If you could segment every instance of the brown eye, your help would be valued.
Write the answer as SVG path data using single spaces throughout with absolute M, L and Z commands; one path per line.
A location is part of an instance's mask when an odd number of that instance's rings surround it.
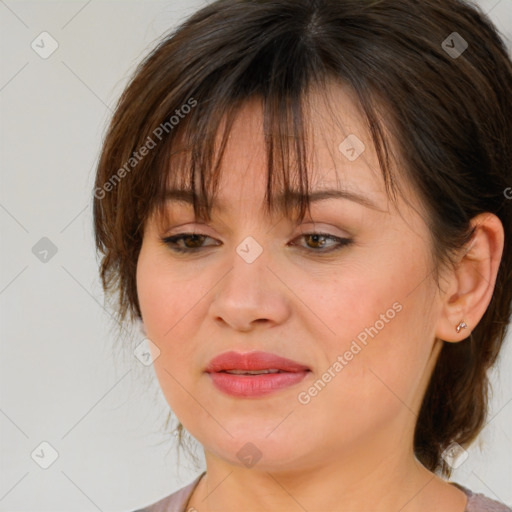
M 200 249 L 204 247 L 210 247 L 202 245 L 206 239 L 211 238 L 206 235 L 189 233 L 183 233 L 181 234 L 164 238 L 162 238 L 162 242 L 169 247 L 174 251 L 180 253 L 195 252 Z M 183 246 L 178 244 L 183 241 Z
M 349 245 L 354 241 L 347 238 L 342 238 L 331 235 L 320 233 L 307 233 L 297 238 L 306 240 L 306 247 L 300 246 L 303 250 L 313 249 L 309 252 L 326 253 L 333 252 Z M 335 242 L 328 247 L 328 241 Z
M 306 241 L 306 245 L 292 243 L 292 245 L 298 245 L 300 249 L 313 253 L 324 254 L 339 250 L 353 243 L 352 239 L 338 237 L 331 235 L 320 233 L 308 233 L 300 236 L 296 240 L 303 239 Z M 191 253 L 198 252 L 202 249 L 215 246 L 220 244 L 214 244 L 204 245 L 204 242 L 208 239 L 214 240 L 207 235 L 191 233 L 183 233 L 169 237 L 161 238 L 162 242 L 174 252 L 179 253 Z
M 326 238 L 327 240 L 327 237 L 323 235 L 317 234 L 314 234 L 310 235 L 305 235 L 304 238 L 307 242 L 311 242 L 313 245 L 310 247 L 317 249 L 319 249 L 324 248 L 327 243 Z

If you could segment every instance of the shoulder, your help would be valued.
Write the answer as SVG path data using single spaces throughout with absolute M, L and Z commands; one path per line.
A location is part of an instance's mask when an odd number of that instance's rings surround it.
M 185 507 L 193 491 L 204 474 L 204 472 L 187 485 L 160 500 L 134 512 L 186 512 Z
M 465 492 L 468 498 L 467 504 L 465 512 L 512 512 L 512 508 L 501 502 L 492 499 L 480 493 L 476 493 L 465 487 L 459 484 L 453 483 L 455 485 L 463 491 Z

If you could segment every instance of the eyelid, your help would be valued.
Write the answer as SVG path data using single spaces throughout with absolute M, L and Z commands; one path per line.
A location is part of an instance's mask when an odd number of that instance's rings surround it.
M 293 237 L 287 245 L 295 247 L 302 251 L 308 256 L 326 256 L 332 253 L 337 253 L 346 247 L 354 244 L 354 237 L 349 237 L 337 236 L 318 229 L 316 230 L 307 230 L 298 235 Z M 190 248 L 177 246 L 179 242 L 191 237 L 197 237 L 209 239 L 218 242 L 220 241 L 204 233 L 193 233 L 183 231 L 177 234 L 163 237 L 160 240 L 163 245 L 168 247 L 173 253 L 178 254 L 191 256 L 202 252 L 211 247 L 218 247 L 219 243 Z M 321 248 L 318 250 L 306 247 L 295 241 L 308 237 L 321 237 L 335 243 L 333 247 L 326 249 Z
M 333 236 L 340 238 L 353 238 L 354 234 L 350 230 L 341 228 L 328 223 L 311 221 L 312 227 L 307 227 L 302 224 L 299 226 L 300 234 L 308 234 L 312 231 L 323 234 Z
M 311 227 L 306 226 L 302 223 L 298 226 L 299 232 L 298 236 L 312 233 L 328 235 L 340 238 L 351 238 L 355 235 L 348 230 L 340 228 L 331 224 L 319 222 L 310 221 Z M 216 238 L 217 235 L 209 234 L 209 227 L 205 225 L 198 226 L 191 223 L 186 223 L 181 225 L 176 226 L 169 230 L 166 230 L 160 238 L 169 238 L 178 235 L 205 235 L 212 238 Z M 194 227 L 188 227 L 192 225 Z M 275 228 L 271 228 L 271 231 Z

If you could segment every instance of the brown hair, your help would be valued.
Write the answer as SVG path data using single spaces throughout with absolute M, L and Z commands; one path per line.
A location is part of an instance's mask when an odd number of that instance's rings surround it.
M 141 319 L 136 286 L 136 269 L 145 222 L 153 212 L 162 209 L 169 177 L 189 184 L 194 193 L 194 213 L 209 219 L 211 198 L 218 184 L 220 162 L 229 129 L 242 104 L 253 97 L 262 100 L 268 156 L 267 207 L 271 207 L 274 182 L 290 185 L 289 168 L 297 172 L 302 196 L 299 218 L 308 206 L 307 158 L 303 101 L 313 86 L 324 86 L 329 79 L 348 86 L 355 94 L 369 128 L 389 194 L 397 190 L 396 174 L 391 173 L 392 147 L 396 147 L 408 178 L 420 195 L 426 211 L 436 263 L 451 263 L 450 256 L 471 239 L 470 220 L 483 211 L 497 215 L 505 228 L 505 246 L 494 293 L 488 309 L 468 339 L 460 343 L 444 343 L 418 416 L 414 442 L 415 455 L 428 469 L 450 475 L 450 469 L 440 455 L 451 442 L 469 446 L 484 426 L 488 401 L 488 370 L 495 362 L 506 334 L 511 311 L 512 277 L 512 202 L 504 196 L 512 180 L 512 63 L 495 28 L 479 8 L 459 0 L 218 0 L 200 10 L 160 42 L 138 67 L 118 103 L 104 142 L 97 170 L 94 198 L 94 225 L 97 249 L 102 253 L 101 278 L 107 297 L 117 296 L 116 310 L 120 321 Z M 189 165 L 174 165 L 173 158 L 186 148 Z M 222 134 L 220 148 L 215 143 L 219 130 Z

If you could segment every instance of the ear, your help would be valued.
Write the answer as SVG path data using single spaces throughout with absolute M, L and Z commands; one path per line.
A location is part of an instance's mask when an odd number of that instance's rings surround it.
M 454 268 L 449 270 L 446 277 L 447 286 L 443 288 L 441 312 L 436 331 L 436 337 L 448 342 L 457 342 L 466 339 L 482 318 L 491 300 L 494 290 L 498 271 L 503 253 L 504 241 L 504 230 L 501 222 L 495 214 L 485 213 L 477 216 L 471 221 L 471 226 L 475 229 L 473 237 L 463 250 L 462 254 Z M 462 321 L 466 324 L 467 328 L 461 328 L 459 334 L 456 329 Z

